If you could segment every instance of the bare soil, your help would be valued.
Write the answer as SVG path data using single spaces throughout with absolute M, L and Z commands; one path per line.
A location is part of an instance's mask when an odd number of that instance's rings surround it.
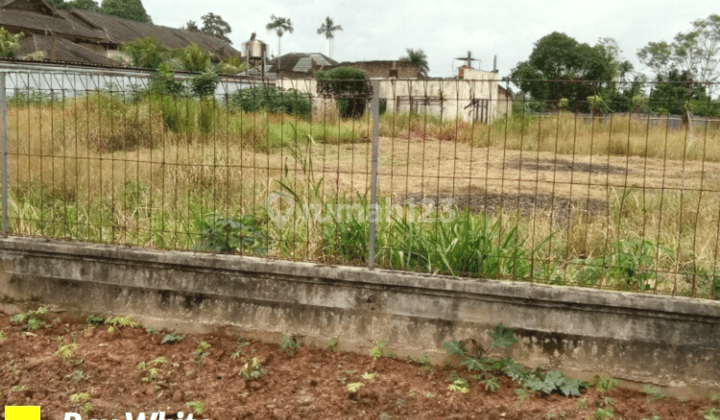
M 106 325 L 90 325 L 83 319 L 63 313 L 47 313 L 47 325 L 33 331 L 25 331 L 22 324 L 12 323 L 9 316 L 0 311 L 0 330 L 5 338 L 0 345 L 0 405 L 41 405 L 43 419 L 61 419 L 65 412 L 80 412 L 82 405 L 91 404 L 83 418 L 124 418 L 125 413 L 166 411 L 166 418 L 174 418 L 179 410 L 188 413 L 188 402 L 203 402 L 206 408 L 203 414 L 194 418 L 221 419 L 522 419 L 562 418 L 573 419 L 595 418 L 599 406 L 613 409 L 615 418 L 637 419 L 658 417 L 664 419 L 702 419 L 704 411 L 713 405 L 709 400 L 684 401 L 668 398 L 652 401 L 642 392 L 615 388 L 603 395 L 595 388 L 584 389 L 581 397 L 570 398 L 559 395 L 524 395 L 508 377 L 499 377 L 501 388 L 494 394 L 459 369 L 460 375 L 470 381 L 470 392 L 465 394 L 449 391 L 446 379 L 450 372 L 445 366 L 421 370 L 419 365 L 384 357 L 375 361 L 368 355 L 328 350 L 326 342 L 302 346 L 293 357 L 279 350 L 279 344 L 240 340 L 237 334 L 220 331 L 210 334 L 188 335 L 178 344 L 161 344 L 165 333 L 142 328 L 120 327 L 111 333 Z M 256 357 L 265 372 L 256 380 L 246 380 L 241 373 L 242 366 Z M 77 345 L 65 359 L 59 352 L 59 346 L 73 343 Z M 87 393 L 87 401 L 74 403 L 70 396 Z M 349 392 L 347 384 L 364 383 L 357 393 Z M 374 379 L 362 379 L 363 373 L 378 373 Z M 202 342 L 210 345 L 197 353 Z M 151 363 L 163 356 L 167 362 Z M 158 369 L 151 379 L 151 368 Z M 144 361 L 145 370 L 137 368 Z

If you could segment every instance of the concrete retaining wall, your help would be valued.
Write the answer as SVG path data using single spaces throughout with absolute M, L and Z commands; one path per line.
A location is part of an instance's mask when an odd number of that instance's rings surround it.
M 345 349 L 365 350 L 381 339 L 388 341 L 388 348 L 398 353 L 441 355 L 440 345 L 448 340 L 474 338 L 488 345 L 487 332 L 500 323 L 513 330 L 522 342 L 510 351 L 515 359 L 530 366 L 545 365 L 585 379 L 602 372 L 617 378 L 669 387 L 673 395 L 698 395 L 720 390 L 720 302 L 506 282 L 484 281 L 348 267 L 336 267 L 244 257 L 149 250 L 18 238 L 0 239 L 0 296 L 5 302 L 37 298 L 44 303 L 76 307 L 84 311 L 133 316 L 148 325 L 172 327 L 185 331 L 223 325 L 258 333 L 293 334 L 324 342 L 336 337 Z

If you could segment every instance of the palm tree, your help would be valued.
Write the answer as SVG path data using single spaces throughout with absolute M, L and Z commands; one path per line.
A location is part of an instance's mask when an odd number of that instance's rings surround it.
M 282 35 L 286 32 L 292 33 L 294 29 L 291 22 L 290 18 L 276 17 L 275 15 L 271 15 L 271 22 L 266 25 L 266 30 L 275 30 L 278 37 L 278 64 L 277 66 L 279 72 L 280 68 L 280 58 L 281 54 L 280 49 L 280 42 Z
M 326 17 L 325 21 L 317 31 L 318 34 L 324 34 L 328 40 L 329 44 L 329 56 L 332 57 L 333 53 L 333 40 L 334 36 L 333 33 L 338 30 L 342 31 L 343 30 L 341 25 L 334 25 L 333 21 L 330 17 Z
M 415 50 L 408 48 L 406 49 L 407 55 L 402 57 L 398 60 L 402 61 L 411 62 L 419 66 L 423 77 L 427 77 L 429 72 L 429 68 L 428 61 L 427 57 L 425 53 L 422 49 Z

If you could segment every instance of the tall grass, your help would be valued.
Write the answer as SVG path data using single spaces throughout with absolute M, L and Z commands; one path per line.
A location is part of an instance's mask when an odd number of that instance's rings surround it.
M 247 113 L 214 100 L 160 97 L 132 98 L 106 92 L 53 102 L 19 102 L 9 109 L 10 228 L 13 234 L 45 236 L 104 243 L 125 243 L 169 249 L 194 249 L 349 264 L 366 264 L 369 229 L 366 191 L 337 181 L 327 186 L 331 169 L 325 160 L 339 159 L 342 153 L 356 153 L 349 144 L 369 141 L 371 120 L 347 120 L 316 113 L 311 120 L 268 112 Z M 484 278 L 506 279 L 712 297 L 720 296 L 720 273 L 717 264 L 720 196 L 695 189 L 648 192 L 640 187 L 608 187 L 608 213 L 590 216 L 580 208 L 564 221 L 502 209 L 475 213 L 459 210 L 452 219 L 434 217 L 428 222 L 416 222 L 423 209 L 405 207 L 378 222 L 377 264 L 388 268 Z M 391 137 L 417 137 L 464 142 L 480 147 L 502 147 L 573 154 L 637 155 L 682 160 L 689 138 L 686 132 L 653 128 L 632 119 L 615 118 L 610 124 L 577 120 L 566 114 L 550 117 L 514 117 L 485 126 L 423 115 L 383 114 L 380 135 Z M 307 217 L 297 210 L 281 228 L 273 223 L 264 199 L 275 190 L 286 192 L 300 209 L 304 205 L 359 205 L 363 212 L 323 220 Z M 687 159 L 720 162 L 717 131 L 696 128 Z M 720 182 L 710 178 L 701 185 L 708 191 L 720 191 Z M 383 212 L 394 211 L 384 204 Z

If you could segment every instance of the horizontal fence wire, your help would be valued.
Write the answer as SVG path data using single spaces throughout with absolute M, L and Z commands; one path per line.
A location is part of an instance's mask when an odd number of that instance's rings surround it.
M 223 78 L 208 87 L 192 77 L 15 69 L 6 71 L 9 194 L 7 209 L 10 234 L 178 250 L 189 250 L 348 265 L 368 265 L 371 218 L 376 222 L 374 261 L 376 267 L 484 279 L 495 279 L 718 299 L 720 292 L 718 259 L 720 219 L 720 117 L 712 115 L 663 115 L 636 100 L 634 109 L 616 113 L 593 98 L 541 103 L 511 89 L 493 73 L 481 80 L 433 79 L 330 80 L 289 78 L 273 80 Z M 372 206 L 373 121 L 370 106 L 374 95 L 379 105 L 378 206 Z M 654 84 L 642 84 L 639 95 L 652 96 Z

